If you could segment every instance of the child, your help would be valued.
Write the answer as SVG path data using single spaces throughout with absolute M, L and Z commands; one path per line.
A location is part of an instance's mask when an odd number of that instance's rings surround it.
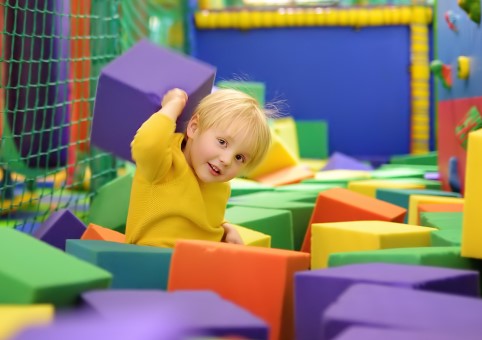
M 126 230 L 126 243 L 152 246 L 173 247 L 177 239 L 193 239 L 217 241 L 239 244 L 244 244 L 235 227 L 224 220 L 225 209 L 230 193 L 229 181 L 244 171 L 251 169 L 259 163 L 267 152 L 271 139 L 266 112 L 260 108 L 255 99 L 239 91 L 227 89 L 219 90 L 205 97 L 196 108 L 184 134 L 174 133 L 176 121 L 184 108 L 188 99 L 187 93 L 180 89 L 173 89 L 166 93 L 162 101 L 162 108 L 151 116 L 139 129 L 131 144 L 132 156 L 137 166 L 133 181 Z

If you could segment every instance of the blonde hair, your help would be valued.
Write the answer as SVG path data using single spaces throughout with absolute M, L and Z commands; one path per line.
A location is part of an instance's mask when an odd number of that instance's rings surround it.
M 237 90 L 231 89 L 220 89 L 203 98 L 195 110 L 192 117 L 198 117 L 198 127 L 201 132 L 213 127 L 233 131 L 237 134 L 244 140 L 248 140 L 252 151 L 250 159 L 246 167 L 248 171 L 252 169 L 259 164 L 266 154 L 271 143 L 271 134 L 269 126 L 269 118 L 274 117 L 275 112 L 261 108 L 257 100 L 247 94 Z

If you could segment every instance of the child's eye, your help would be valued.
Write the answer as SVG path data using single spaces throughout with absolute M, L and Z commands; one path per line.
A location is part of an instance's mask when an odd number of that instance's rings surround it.
M 218 138 L 218 140 L 219 144 L 223 146 L 227 144 L 227 143 L 224 139 Z
M 241 163 L 245 163 L 246 159 L 245 156 L 241 155 L 236 155 L 235 157 L 237 161 L 240 161 Z

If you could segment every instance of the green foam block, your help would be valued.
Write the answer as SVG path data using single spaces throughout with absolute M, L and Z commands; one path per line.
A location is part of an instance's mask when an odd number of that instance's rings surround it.
M 292 250 L 294 249 L 293 240 L 293 228 L 291 212 L 286 210 L 245 207 L 236 206 L 226 209 L 225 218 L 231 223 L 245 227 L 271 236 L 271 244 L 272 248 L 276 248 Z
M 463 212 L 422 212 L 420 220 L 422 226 L 432 227 L 436 228 L 440 230 L 455 229 L 460 231 L 462 229 L 463 219 Z
M 108 271 L 113 275 L 112 288 L 125 289 L 157 289 L 166 290 L 171 258 L 173 249 L 169 248 L 143 246 L 96 240 L 67 240 L 66 252 L 81 259 L 96 265 Z
M 434 152 L 430 152 L 425 154 L 415 155 L 396 155 L 391 157 L 390 159 L 390 163 L 395 164 L 407 164 L 430 165 L 437 165 L 437 160 L 438 154 L 435 150 Z
M 108 272 L 87 262 L 74 257 L 27 234 L 8 228 L 0 228 L 0 256 L 1 260 L 0 271 L 0 304 L 21 304 L 48 303 L 58 306 L 69 306 L 75 303 L 80 294 L 88 290 L 108 288 L 112 280 L 112 275 Z
M 435 247 L 456 246 L 460 246 L 462 238 L 462 231 L 459 229 L 448 229 L 444 230 L 434 231 L 431 234 L 431 245 Z
M 324 159 L 328 158 L 329 153 L 328 150 L 328 125 L 326 121 L 322 120 L 305 120 L 307 121 L 296 120 L 295 122 L 296 126 L 298 141 L 300 157 L 303 158 Z

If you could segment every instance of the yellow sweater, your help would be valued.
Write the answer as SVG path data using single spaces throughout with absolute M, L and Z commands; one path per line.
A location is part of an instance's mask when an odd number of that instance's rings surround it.
M 133 181 L 126 227 L 126 242 L 143 245 L 169 247 L 173 247 L 177 239 L 193 239 L 221 241 L 224 231 L 222 226 L 226 206 L 230 193 L 229 183 L 207 183 L 200 182 L 187 162 L 181 148 L 183 134 L 175 133 L 175 123 L 165 115 L 156 113 L 151 116 L 139 129 L 131 144 L 132 156 L 137 166 Z

